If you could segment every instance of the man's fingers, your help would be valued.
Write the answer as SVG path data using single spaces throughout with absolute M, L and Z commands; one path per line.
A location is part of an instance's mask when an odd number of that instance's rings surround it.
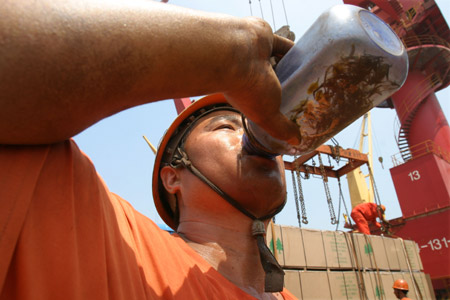
M 276 138 L 287 142 L 293 145 L 298 145 L 300 142 L 300 133 L 295 123 L 291 121 L 280 112 L 281 90 L 281 86 L 272 66 L 276 63 L 276 60 L 271 61 L 271 57 L 282 58 L 295 44 L 290 40 L 273 34 L 269 25 L 264 21 L 259 19 L 249 18 L 249 23 L 255 25 L 255 32 L 259 34 L 259 38 L 253 40 L 258 42 L 255 46 L 256 55 L 245 64 L 248 68 L 247 72 L 240 74 L 245 74 L 245 84 L 238 87 L 225 93 L 229 103 L 237 108 L 245 115 L 272 136 Z
M 280 113 L 277 113 L 273 118 L 273 122 L 270 123 L 270 127 L 268 124 L 264 124 L 266 128 L 264 128 L 270 135 L 278 139 L 283 140 L 287 142 L 292 145 L 296 145 L 300 144 L 301 136 L 300 138 L 300 133 L 296 124 L 288 119 L 287 117 Z
M 290 40 L 280 36 L 276 35 L 274 35 L 273 42 L 272 55 L 277 57 L 281 57 L 285 55 L 294 45 L 294 44 L 295 43 Z
M 277 139 L 285 141 L 292 145 L 296 145 L 300 144 L 301 138 L 300 132 L 296 124 L 290 120 L 285 116 L 277 109 L 275 110 L 270 104 L 266 105 L 262 104 L 264 102 L 261 98 L 260 102 L 265 109 L 256 111 L 254 110 L 249 111 L 247 115 L 245 111 L 243 112 L 247 117 L 259 126 L 271 136 Z

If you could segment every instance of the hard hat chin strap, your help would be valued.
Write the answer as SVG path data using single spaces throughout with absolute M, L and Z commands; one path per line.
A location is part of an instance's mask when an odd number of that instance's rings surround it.
M 283 290 L 284 282 L 284 277 L 285 273 L 267 246 L 264 237 L 266 233 L 264 223 L 258 219 L 254 219 L 252 226 L 252 235 L 256 240 L 260 256 L 260 260 L 265 273 L 265 292 L 279 292 Z
M 174 167 L 182 165 L 188 169 L 192 173 L 205 183 L 230 204 L 246 216 L 253 220 L 252 229 L 252 235 L 256 240 L 259 251 L 261 263 L 265 273 L 265 292 L 279 292 L 283 290 L 284 275 L 285 273 L 274 257 L 272 253 L 266 245 L 264 237 L 266 233 L 263 221 L 271 218 L 281 211 L 286 203 L 286 199 L 274 212 L 259 218 L 256 217 L 242 206 L 242 205 L 227 194 L 207 178 L 193 165 L 184 149 L 181 145 L 177 150 L 179 155 L 175 155 L 171 165 Z

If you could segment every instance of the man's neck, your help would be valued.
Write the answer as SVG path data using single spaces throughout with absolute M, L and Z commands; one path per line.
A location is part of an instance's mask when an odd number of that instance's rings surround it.
M 236 222 L 221 222 L 217 220 L 213 222 L 201 222 L 185 221 L 181 222 L 177 230 L 181 237 L 201 256 L 215 269 L 231 282 L 249 294 L 259 299 L 273 299 L 273 295 L 264 292 L 264 282 L 265 274 L 261 265 L 258 248 L 255 240 L 251 233 L 251 228 L 252 220 L 248 220 Z

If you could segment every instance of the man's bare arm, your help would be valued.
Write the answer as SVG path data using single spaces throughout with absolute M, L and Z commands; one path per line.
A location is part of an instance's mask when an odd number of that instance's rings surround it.
M 35 144 L 56 142 L 69 138 L 98 121 L 119 111 L 138 105 L 163 99 L 223 92 L 229 101 L 256 122 L 264 126 L 273 134 L 286 140 L 296 135 L 295 127 L 278 112 L 281 93 L 279 83 L 270 66 L 269 57 L 273 55 L 283 55 L 293 45 L 289 41 L 274 37 L 268 24 L 260 20 L 239 18 L 190 10 L 156 2 L 139 0 L 121 1 L 80 0 L 72 1 L 46 0 L 7 0 L 2 2 L 0 16 L 0 144 Z

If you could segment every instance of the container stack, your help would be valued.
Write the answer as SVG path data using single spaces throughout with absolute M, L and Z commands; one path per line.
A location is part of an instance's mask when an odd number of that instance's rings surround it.
M 416 242 L 380 236 L 370 236 L 357 233 L 347 233 L 339 231 L 322 231 L 270 224 L 266 238 L 269 247 L 278 261 L 285 271 L 285 287 L 300 299 L 318 299 L 351 300 L 363 299 L 374 300 L 387 299 L 396 300 L 392 287 L 395 280 L 402 278 L 406 280 L 410 289 L 408 296 L 413 299 L 435 299 L 428 276 L 424 273 Z

